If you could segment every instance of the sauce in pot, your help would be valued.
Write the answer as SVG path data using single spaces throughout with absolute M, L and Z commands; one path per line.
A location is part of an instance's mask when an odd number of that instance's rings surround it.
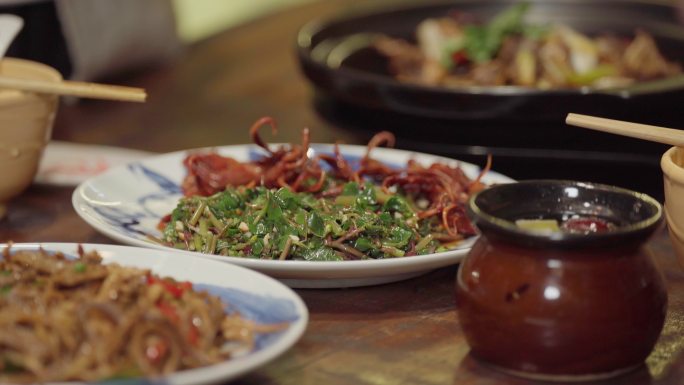
M 567 233 L 580 234 L 600 233 L 613 231 L 619 226 L 614 223 L 598 217 L 573 215 L 574 216 L 564 216 L 561 220 L 551 219 L 520 219 L 515 221 L 516 225 L 520 228 L 534 232 L 550 233 L 559 231 Z

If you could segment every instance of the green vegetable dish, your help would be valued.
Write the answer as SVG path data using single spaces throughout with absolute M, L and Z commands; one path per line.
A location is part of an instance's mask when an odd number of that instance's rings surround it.
M 351 182 L 344 184 L 342 193 L 335 198 L 316 198 L 312 193 L 295 193 L 286 188 L 272 190 L 264 187 L 248 188 L 244 187 L 230 188 L 208 197 L 195 196 L 182 198 L 163 232 L 164 240 L 179 248 L 214 254 L 266 259 L 289 259 L 315 261 L 338 261 L 350 259 L 373 259 L 425 254 L 448 250 L 450 244 L 440 242 L 445 239 L 441 221 L 434 216 L 422 221 L 418 216 L 419 209 L 416 203 L 399 194 L 389 195 L 370 183 L 362 184 Z M 456 243 L 462 238 L 458 237 L 451 243 Z

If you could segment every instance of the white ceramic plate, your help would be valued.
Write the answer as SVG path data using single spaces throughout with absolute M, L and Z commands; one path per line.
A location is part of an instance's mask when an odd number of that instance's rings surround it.
M 82 244 L 86 251 L 97 250 L 103 258 L 103 263 L 116 263 L 127 266 L 149 269 L 159 275 L 192 282 L 196 289 L 205 290 L 219 297 L 245 317 L 260 323 L 290 322 L 290 326 L 282 332 L 258 336 L 254 352 L 210 366 L 178 372 L 166 377 L 156 379 L 149 383 L 174 385 L 223 383 L 265 364 L 280 355 L 297 342 L 304 332 L 308 321 L 308 311 L 300 297 L 283 284 L 262 274 L 234 265 L 217 262 L 202 258 L 193 258 L 186 254 L 135 247 L 98 244 Z M 59 251 L 72 256 L 77 255 L 77 244 L 69 243 L 28 243 L 11 245 L 11 250 L 36 250 L 40 247 L 49 252 Z M 148 382 L 143 379 L 127 379 L 120 382 L 127 384 L 142 384 Z M 6 244 L 0 244 L 0 250 L 5 248 Z
M 79 185 L 72 196 L 72 203 L 78 214 L 88 223 L 107 236 L 127 244 L 174 250 L 149 240 L 147 234 L 161 237 L 161 233 L 156 227 L 160 219 L 171 212 L 182 195 L 179 185 L 186 173 L 181 162 L 189 152 L 181 151 L 152 157 L 120 167 L 114 168 Z M 280 261 L 218 256 L 192 252 L 196 255 L 236 264 L 257 270 L 282 280 L 291 287 L 310 288 L 362 286 L 396 281 L 416 276 L 437 268 L 456 263 L 464 257 L 474 242 L 472 237 L 456 249 L 445 252 L 412 257 L 375 260 L 318 262 L 306 261 Z M 378 148 L 373 151 L 372 157 L 391 166 L 402 167 L 410 158 L 427 165 L 438 161 L 458 164 L 469 177 L 476 177 L 480 170 L 478 166 L 442 157 L 400 150 Z M 264 155 L 263 150 L 253 145 L 239 145 L 214 148 L 221 154 L 241 161 L 254 160 Z M 366 146 L 341 145 L 341 152 L 351 163 L 356 162 L 365 154 Z M 486 183 L 510 183 L 512 179 L 494 172 L 488 172 L 482 180 Z M 313 152 L 333 153 L 333 145 L 315 144 L 310 147 Z

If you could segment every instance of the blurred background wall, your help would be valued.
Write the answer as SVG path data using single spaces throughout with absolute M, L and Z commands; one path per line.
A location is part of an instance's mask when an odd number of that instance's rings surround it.
M 190 43 L 212 35 L 228 27 L 236 25 L 257 17 L 276 12 L 283 8 L 297 5 L 314 0 L 172 0 L 176 12 L 179 36 L 183 42 Z

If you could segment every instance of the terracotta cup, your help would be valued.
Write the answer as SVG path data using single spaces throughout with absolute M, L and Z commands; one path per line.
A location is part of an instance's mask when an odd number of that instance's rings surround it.
M 24 191 L 31 183 L 37 171 L 42 153 L 51 136 L 52 128 L 58 105 L 58 97 L 54 95 L 49 95 L 6 89 L 0 89 L 0 175 L 4 176 L 0 180 L 0 217 L 4 214 L 7 201 Z M 0 61 L 0 74 L 20 78 L 36 79 L 59 82 L 62 78 L 60 73 L 51 67 L 35 62 L 19 59 L 5 58 Z

